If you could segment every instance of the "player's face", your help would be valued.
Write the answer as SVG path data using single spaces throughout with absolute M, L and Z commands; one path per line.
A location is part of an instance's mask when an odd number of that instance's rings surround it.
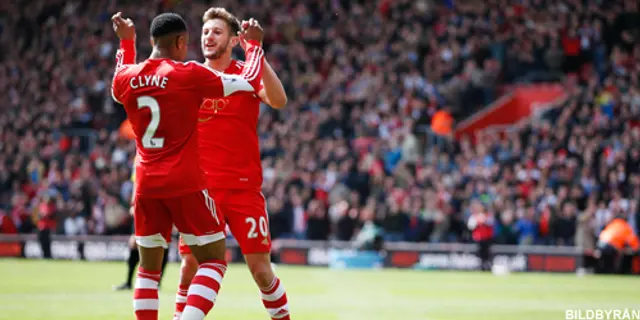
M 214 60 L 220 58 L 223 54 L 232 49 L 231 43 L 232 37 L 230 33 L 230 29 L 226 23 L 226 22 L 220 19 L 213 19 L 208 21 L 203 25 L 201 39 L 201 48 L 205 58 Z

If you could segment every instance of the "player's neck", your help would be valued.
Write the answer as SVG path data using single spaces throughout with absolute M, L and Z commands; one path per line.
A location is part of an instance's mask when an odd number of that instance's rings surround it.
M 223 72 L 224 71 L 229 67 L 232 61 L 231 55 L 226 55 L 226 54 L 217 59 L 207 59 L 206 62 L 207 66 L 217 71 Z
M 149 57 L 151 59 L 171 59 L 171 57 L 167 50 L 160 48 L 154 47 Z

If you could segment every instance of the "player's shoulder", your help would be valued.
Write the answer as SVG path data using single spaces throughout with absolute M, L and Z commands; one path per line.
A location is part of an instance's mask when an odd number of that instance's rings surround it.
M 126 77 L 138 74 L 143 68 L 144 62 L 140 62 L 142 63 L 139 63 L 124 65 L 118 68 L 115 75 L 117 77 Z
M 116 71 L 112 80 L 111 91 L 112 98 L 118 103 L 123 104 L 126 98 L 130 91 L 130 87 L 129 83 L 131 79 L 137 76 L 141 73 L 143 63 L 137 63 L 135 64 L 129 64 L 118 67 Z
M 241 73 L 243 69 L 245 64 L 244 61 L 233 59 L 231 62 L 230 66 L 225 71 L 225 73 L 232 74 L 239 74 Z
M 192 60 L 184 62 L 180 62 L 181 66 L 193 72 L 208 73 L 214 74 L 219 76 L 221 73 L 209 67 L 205 64 L 197 61 Z

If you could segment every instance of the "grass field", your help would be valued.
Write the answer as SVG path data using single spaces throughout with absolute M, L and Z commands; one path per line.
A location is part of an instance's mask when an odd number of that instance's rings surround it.
M 398 270 L 370 271 L 338 271 L 319 268 L 279 266 L 276 271 L 287 287 L 293 320 L 467 320 L 543 320 L 564 319 L 564 309 L 619 308 L 640 309 L 640 277 L 577 276 L 572 274 L 513 274 L 500 277 L 487 273 Z M 0 319 L 42 320 L 103 319 L 132 319 L 131 292 L 112 292 L 111 286 L 122 281 L 125 271 L 125 263 L 106 263 L 63 261 L 0 260 Z M 213 310 L 208 319 L 268 320 L 253 283 L 244 265 L 231 265 L 223 284 L 222 291 Z M 161 291 L 161 319 L 171 319 L 174 295 L 178 274 L 178 264 L 169 264 Z

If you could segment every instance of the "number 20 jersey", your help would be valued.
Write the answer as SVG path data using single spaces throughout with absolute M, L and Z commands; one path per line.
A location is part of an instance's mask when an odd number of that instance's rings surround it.
M 205 171 L 208 181 L 208 187 L 216 189 L 239 189 L 260 190 L 262 183 L 262 171 L 257 130 L 260 105 L 260 98 L 255 94 L 232 97 L 204 100 L 200 109 L 198 121 L 199 140 L 202 167 Z M 229 67 L 224 70 L 224 74 L 241 74 L 245 65 L 244 62 L 233 60 Z
M 141 63 L 135 64 L 135 48 L 133 42 L 121 41 L 121 47 L 116 56 L 117 60 L 116 72 L 112 84 L 113 98 L 124 106 L 136 137 L 136 144 L 139 161 L 136 167 L 136 196 L 143 198 L 165 198 L 179 196 L 205 189 L 206 183 L 204 172 L 200 165 L 197 124 L 199 107 L 204 99 L 229 96 L 237 94 L 251 94 L 259 88 L 262 73 L 263 51 L 258 45 L 252 45 L 247 52 L 247 63 L 241 76 L 232 76 L 218 73 L 196 62 L 181 63 L 168 59 L 148 59 Z

